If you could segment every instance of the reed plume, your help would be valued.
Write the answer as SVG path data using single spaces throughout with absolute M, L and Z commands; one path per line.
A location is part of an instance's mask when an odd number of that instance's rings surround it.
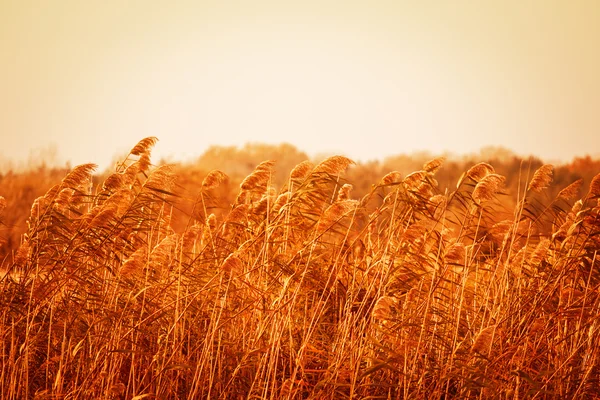
M 434 174 L 440 169 L 443 164 L 445 160 L 445 157 L 439 157 L 429 161 L 423 165 L 423 170 L 429 173 Z
M 528 191 L 540 192 L 545 189 L 549 186 L 553 179 L 553 175 L 554 169 L 553 165 L 549 164 L 545 164 L 536 170 L 533 177 L 528 186 Z
M 590 184 L 588 193 L 587 197 L 590 198 L 594 198 L 600 196 L 600 173 L 596 175 L 595 175 L 592 180 Z
M 381 181 L 382 186 L 383 185 L 390 185 L 398 183 L 402 181 L 402 176 L 400 172 L 396 171 L 392 171 L 384 176 Z
M 557 198 L 567 200 L 571 200 L 577 197 L 581 188 L 583 184 L 583 179 L 580 178 L 567 186 L 558 193 Z
M 320 163 L 314 168 L 312 172 L 316 174 L 321 173 L 326 173 L 330 175 L 338 175 L 345 170 L 351 165 L 355 162 L 344 156 L 331 156 Z
M 477 182 L 479 182 L 487 176 L 495 173 L 494 168 L 489 164 L 484 162 L 480 162 L 469 169 L 466 173 L 466 177 L 467 177 Z
M 503 176 L 496 174 L 492 173 L 483 177 L 475 187 L 472 194 L 472 197 L 477 204 L 481 204 L 485 201 L 493 199 L 496 194 L 501 188 L 505 180 Z
M 159 140 L 155 137 L 148 137 L 141 140 L 134 146 L 130 152 L 131 155 L 134 155 L 139 156 L 143 154 L 147 153 L 155 146 L 158 141 Z
M 272 160 L 268 160 L 260 163 L 255 169 L 252 173 L 245 178 L 240 185 L 240 188 L 245 191 L 264 191 L 266 188 L 271 176 L 271 169 L 276 162 Z
M 97 165 L 92 163 L 88 163 L 77 166 L 70 172 L 64 178 L 61 184 L 61 188 L 68 188 L 77 189 L 82 187 L 84 188 L 89 185 L 92 174 L 97 167 Z
M 350 193 L 354 187 L 350 184 L 345 184 L 339 189 L 337 199 L 338 202 L 351 199 L 350 198 Z
M 498 325 L 492 325 L 480 331 L 477 335 L 471 347 L 471 353 L 475 353 L 486 357 L 489 353 L 497 326 Z
M 290 173 L 290 178 L 294 180 L 295 179 L 302 179 L 306 177 L 310 172 L 313 168 L 313 167 L 312 163 L 307 160 L 300 163 L 294 167 Z
M 205 190 L 215 189 L 228 178 L 224 172 L 217 170 L 213 170 L 203 179 L 202 184 L 202 189 Z

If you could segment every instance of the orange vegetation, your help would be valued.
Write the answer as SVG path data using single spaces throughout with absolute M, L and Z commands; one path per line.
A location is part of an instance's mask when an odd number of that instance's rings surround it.
M 600 173 L 509 159 L 497 167 L 494 162 L 474 162 L 461 173 L 456 162 L 445 164 L 441 157 L 424 163 L 409 173 L 384 163 L 356 165 L 344 156 L 333 156 L 313 165 L 296 152 L 282 162 L 255 160 L 248 175 L 238 163 L 236 172 L 202 171 L 202 167 L 154 166 L 149 159 L 154 137 L 139 142 L 115 171 L 94 184 L 93 165 L 76 166 L 28 206 L 27 228 L 18 241 L 8 232 L 0 281 L 1 398 L 102 398 L 106 399 L 295 398 L 584 398 L 596 395 L 600 386 L 599 350 L 600 278 Z M 28 197 L 43 185 L 35 180 L 54 181 L 58 171 L 24 175 L 26 184 L 9 174 L 1 178 L 0 218 L 6 226 L 18 225 L 22 207 L 10 203 Z M 577 162 L 598 168 L 591 159 Z

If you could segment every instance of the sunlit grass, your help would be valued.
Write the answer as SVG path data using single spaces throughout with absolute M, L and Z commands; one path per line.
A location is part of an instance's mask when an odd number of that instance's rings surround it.
M 374 182 L 368 194 L 354 199 L 351 183 L 342 177 L 353 161 L 337 155 L 315 165 L 305 162 L 293 169 L 282 188 L 273 186 L 273 161 L 262 162 L 242 182 L 234 204 L 223 204 L 218 190 L 228 177 L 217 170 L 206 175 L 195 199 L 187 199 L 178 186 L 172 166 L 152 166 L 149 153 L 156 140 L 149 138 L 139 142 L 115 172 L 94 188 L 91 177 L 94 165 L 77 166 L 32 206 L 27 231 L 17 252 L 2 263 L 0 331 L 1 335 L 0 397 L 8 399 L 35 398 L 175 399 L 188 398 L 591 398 L 600 388 L 599 327 L 600 174 L 582 196 L 579 183 L 563 189 L 555 199 L 545 195 L 553 176 L 553 167 L 545 164 L 509 194 L 493 166 L 482 162 L 467 169 L 453 191 L 440 191 L 435 177 L 444 159 L 431 160 L 421 170 L 405 176 L 393 170 Z M 193 215 L 182 232 L 173 230 L 172 217 L 186 200 L 193 202 Z

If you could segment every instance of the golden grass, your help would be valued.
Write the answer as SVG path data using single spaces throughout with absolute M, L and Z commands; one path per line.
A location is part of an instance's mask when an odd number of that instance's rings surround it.
M 81 398 L 126 399 L 266 398 L 279 399 L 397 398 L 402 399 L 495 398 L 593 398 L 600 390 L 600 291 L 600 235 L 599 174 L 584 197 L 576 201 L 582 182 L 574 182 L 553 198 L 543 196 L 552 179 L 552 166 L 544 165 L 519 190 L 514 201 L 506 203 L 503 177 L 488 163 L 476 164 L 463 175 L 454 191 L 441 191 L 435 178 L 444 160 L 437 158 L 403 179 L 397 170 L 387 174 L 362 198 L 352 198 L 352 185 L 342 178 L 352 160 L 335 155 L 314 167 L 306 161 L 292 170 L 288 182 L 279 190 L 272 185 L 274 161 L 263 161 L 241 184 L 235 203 L 219 206 L 227 212 L 213 213 L 217 191 L 228 177 L 217 170 L 205 176 L 196 199 L 188 199 L 178 188 L 172 167 L 150 165 L 150 151 L 157 139 L 148 137 L 137 144 L 116 171 L 95 188 L 91 186 L 92 164 L 77 167 L 32 206 L 26 234 L 16 254 L 2 263 L 0 330 L 1 339 L 0 399 L 74 399 Z M 192 201 L 196 210 L 183 232 L 174 232 L 171 220 L 184 201 Z M 0 196 L 0 212 L 7 206 Z

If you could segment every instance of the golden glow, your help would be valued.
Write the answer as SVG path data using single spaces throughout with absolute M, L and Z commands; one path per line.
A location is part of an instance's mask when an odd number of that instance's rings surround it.
M 61 157 L 74 163 L 95 162 L 106 168 L 116 152 L 127 150 L 142 137 L 153 135 L 160 137 L 155 156 L 193 157 L 212 144 L 241 145 L 246 142 L 291 143 L 310 153 L 337 152 L 362 160 L 418 150 L 468 152 L 487 145 L 498 145 L 551 159 L 569 159 L 575 155 L 600 154 L 600 2 L 593 0 L 564 1 L 518 0 L 489 2 L 456 1 L 296 2 L 268 1 L 98 1 L 59 0 L 50 2 L 0 1 L 0 100 L 2 140 L 0 158 L 25 159 L 31 150 L 55 142 Z

